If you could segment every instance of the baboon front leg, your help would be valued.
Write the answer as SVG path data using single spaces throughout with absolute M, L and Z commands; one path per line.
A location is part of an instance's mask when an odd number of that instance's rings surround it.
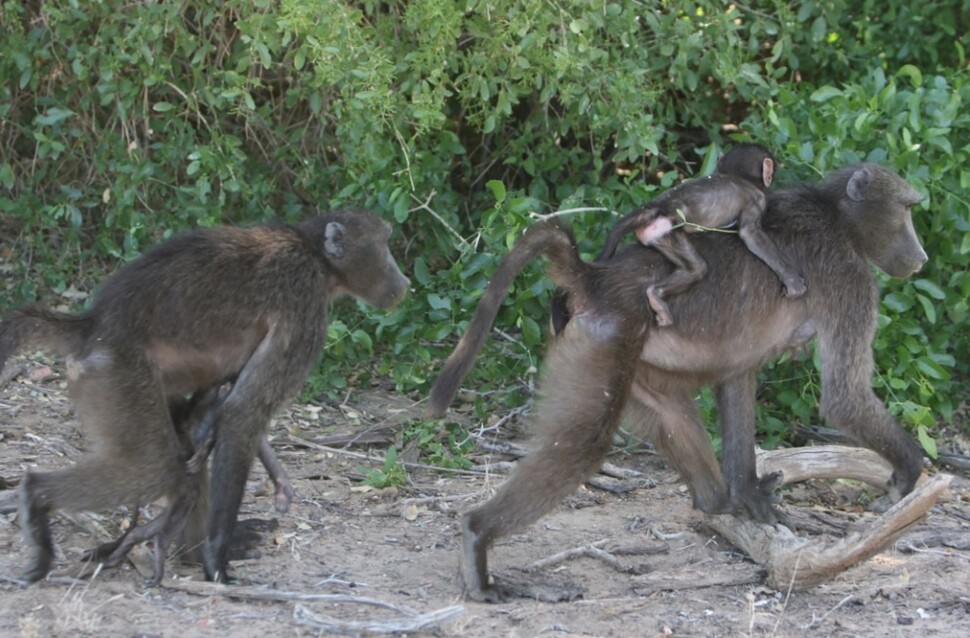
M 821 415 L 832 425 L 849 433 L 861 444 L 878 453 L 890 462 L 894 469 L 886 488 L 891 501 L 896 502 L 912 491 L 922 471 L 923 453 L 919 445 L 902 429 L 871 388 L 872 361 L 871 336 L 863 334 L 853 334 L 853 330 L 839 330 L 837 326 L 819 335 L 819 343 L 822 362 L 822 395 L 820 405 Z
M 761 226 L 761 218 L 764 211 L 764 207 L 754 207 L 746 210 L 739 216 L 739 236 L 749 251 L 770 267 L 783 284 L 785 288 L 785 296 L 795 298 L 804 295 L 807 289 L 803 277 L 798 271 L 781 253 L 773 241 L 763 230 Z
M 304 327 L 285 329 L 275 324 L 270 329 L 239 374 L 228 396 L 222 404 L 210 475 L 206 540 L 203 549 L 203 567 L 207 579 L 219 582 L 226 582 L 230 545 L 248 474 L 273 412 L 300 387 L 319 349 L 319 343 L 308 344 L 295 337 L 308 328 Z

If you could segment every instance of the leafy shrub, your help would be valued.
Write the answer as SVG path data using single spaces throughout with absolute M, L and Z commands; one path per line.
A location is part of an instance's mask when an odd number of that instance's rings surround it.
M 969 233 L 967 208 L 966 13 L 960 0 L 926 3 L 831 0 L 791 3 L 757 0 L 740 5 L 711 0 L 651 4 L 586 0 L 552 3 L 542 0 L 457 1 L 193 0 L 179 3 L 55 2 L 0 4 L 0 226 L 7 240 L 6 299 L 13 304 L 76 287 L 89 291 L 104 273 L 170 233 L 192 226 L 296 218 L 314 208 L 358 204 L 379 210 L 398 223 L 395 251 L 414 281 L 414 292 L 397 310 L 384 314 L 343 302 L 331 328 L 327 353 L 307 392 L 333 392 L 374 375 L 390 375 L 402 391 L 425 391 L 444 353 L 461 331 L 496 261 L 536 216 L 568 210 L 583 252 L 592 256 L 617 214 L 710 164 L 718 148 L 752 137 L 770 144 L 787 163 L 786 179 L 814 180 L 831 167 L 866 158 L 894 166 L 929 196 L 916 221 L 932 262 L 912 282 L 883 281 L 885 292 L 876 350 L 879 390 L 907 422 L 930 429 L 935 416 L 950 414 L 955 384 L 966 381 Z M 507 338 L 492 341 L 474 377 L 511 390 L 489 400 L 516 403 L 525 395 L 512 380 L 531 376 L 541 349 L 550 286 L 537 266 L 522 274 L 497 323 Z M 778 438 L 792 415 L 807 419 L 817 397 L 817 374 L 811 361 L 785 361 L 764 374 L 762 420 L 768 435 Z

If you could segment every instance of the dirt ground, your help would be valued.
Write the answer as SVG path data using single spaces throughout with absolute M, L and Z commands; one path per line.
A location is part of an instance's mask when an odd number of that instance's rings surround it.
M 150 571 L 148 548 L 137 548 L 123 565 L 80 580 L 81 553 L 119 533 L 125 511 L 54 515 L 54 537 L 59 551 L 53 575 L 27 589 L 13 582 L 28 560 L 10 504 L 17 483 L 28 468 L 52 469 L 71 463 L 85 448 L 58 372 L 28 359 L 24 372 L 0 390 L 0 504 L 0 615 L 0 636 L 237 636 L 330 635 L 329 627 L 360 634 L 385 630 L 396 636 L 429 621 L 417 634 L 477 638 L 500 636 L 970 636 L 970 482 L 960 476 L 922 524 L 878 556 L 805 593 L 767 588 L 756 566 L 704 525 L 674 471 L 650 451 L 613 455 L 609 462 L 641 473 L 640 487 L 620 494 L 587 486 L 526 532 L 501 540 L 491 554 L 491 567 L 499 576 L 515 577 L 531 564 L 572 548 L 586 551 L 529 573 L 549 583 L 549 597 L 574 598 L 566 603 L 524 599 L 491 606 L 461 599 L 458 577 L 458 514 L 481 500 L 504 478 L 499 470 L 453 473 L 414 468 L 406 487 L 383 490 L 367 489 L 360 481 L 366 468 L 379 467 L 384 446 L 325 446 L 298 443 L 336 434 L 373 432 L 402 422 L 420 410 L 411 400 L 378 390 L 351 394 L 340 405 L 294 406 L 279 416 L 272 430 L 273 445 L 293 478 L 298 497 L 286 516 L 273 511 L 272 489 L 259 466 L 252 473 L 240 517 L 279 522 L 262 536 L 260 557 L 231 564 L 239 584 L 227 586 L 204 584 L 200 568 L 170 557 L 162 587 L 146 588 L 141 584 Z M 785 506 L 815 515 L 837 536 L 870 517 L 858 505 L 866 496 L 856 484 L 822 483 L 798 486 L 786 493 Z M 480 461 L 497 463 L 510 457 L 483 455 Z M 623 547 L 650 551 L 624 555 Z M 949 544 L 933 541 L 943 531 Z

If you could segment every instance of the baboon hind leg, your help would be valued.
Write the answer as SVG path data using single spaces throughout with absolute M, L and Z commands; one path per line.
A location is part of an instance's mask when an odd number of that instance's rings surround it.
M 675 270 L 659 282 L 651 285 L 647 289 L 648 300 L 655 313 L 658 326 L 668 326 L 674 324 L 665 297 L 680 294 L 704 277 L 708 269 L 707 264 L 701 255 L 697 252 L 687 234 L 681 231 L 674 231 L 655 241 L 652 245 L 675 265 Z
M 493 542 L 534 522 L 550 511 L 598 469 L 609 450 L 628 394 L 636 358 L 643 340 L 642 332 L 631 331 L 606 318 L 580 316 L 572 320 L 553 344 L 545 362 L 546 375 L 541 384 L 541 396 L 534 410 L 533 428 L 535 435 L 532 451 L 516 465 L 515 470 L 489 501 L 465 514 L 462 521 L 463 541 L 462 574 L 466 592 L 471 598 L 489 602 L 501 601 L 508 593 L 500 586 L 488 582 L 487 552 Z
M 757 474 L 755 455 L 756 377 L 754 372 L 750 371 L 719 384 L 714 389 L 723 443 L 723 472 L 733 510 L 745 510 L 757 521 L 768 523 L 782 522 L 787 524 L 787 518 L 773 506 L 776 501 L 775 490 L 783 481 L 782 472 L 775 472 L 759 478 Z
M 689 392 L 675 384 L 669 388 L 655 371 L 641 364 L 631 392 L 631 399 L 628 404 L 626 416 L 633 431 L 644 431 L 664 458 L 682 477 L 690 490 L 694 507 L 708 514 L 723 513 L 730 510 L 730 500 L 721 470 L 693 398 Z
M 47 473 L 27 473 L 21 484 L 21 517 L 24 539 L 32 554 L 25 576 L 28 581 L 34 581 L 44 577 L 50 569 L 53 553 L 48 517 L 52 510 L 90 511 L 116 507 L 123 504 L 145 503 L 161 496 L 178 493 L 186 478 L 179 461 L 180 448 L 158 378 L 149 362 L 136 352 L 117 353 L 104 347 L 68 361 L 69 388 L 82 429 L 91 440 L 91 451 L 74 467 Z

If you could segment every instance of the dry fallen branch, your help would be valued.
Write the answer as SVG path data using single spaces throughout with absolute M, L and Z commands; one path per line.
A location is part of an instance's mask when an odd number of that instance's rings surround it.
M 784 483 L 795 483 L 813 479 L 848 479 L 861 481 L 880 488 L 884 487 L 892 472 L 892 466 L 876 453 L 866 448 L 829 445 L 782 449 L 769 451 L 759 451 L 757 455 L 757 470 L 760 477 L 775 471 L 782 471 L 784 475 Z
M 364 604 L 388 609 L 403 614 L 415 614 L 412 610 L 377 599 L 367 597 L 353 596 L 342 594 L 318 594 L 295 591 L 276 590 L 260 586 L 228 586 L 217 583 L 181 580 L 164 582 L 164 588 L 181 591 L 198 596 L 220 596 L 233 599 L 247 601 L 280 602 L 319 602 Z
M 801 589 L 832 578 L 846 569 L 880 552 L 922 518 L 953 479 L 948 475 L 938 475 L 930 479 L 921 481 L 915 490 L 864 529 L 841 539 L 830 541 L 799 538 L 789 528 L 764 525 L 729 515 L 708 516 L 708 524 L 768 570 L 768 582 L 772 587 Z M 759 474 L 782 470 L 785 483 L 817 478 L 850 478 L 883 487 L 891 474 L 891 468 L 876 453 L 866 449 L 831 446 L 821 446 L 759 453 Z
M 765 571 L 763 567 L 748 563 L 735 563 L 733 564 L 719 564 L 715 567 L 711 565 L 696 567 L 683 567 L 674 572 L 664 570 L 634 577 L 634 592 L 642 597 L 661 591 L 674 591 L 707 587 L 736 586 L 760 583 L 764 577 Z
M 357 621 L 336 619 L 331 617 L 315 614 L 301 605 L 296 605 L 294 609 L 294 619 L 298 624 L 305 625 L 324 632 L 352 635 L 359 635 L 363 633 L 383 633 L 392 634 L 420 632 L 456 618 L 464 612 L 464 607 L 456 605 L 419 615 L 406 609 L 405 617 L 385 620 L 369 620 Z
M 420 614 L 408 608 L 374 598 L 336 594 L 317 594 L 301 592 L 275 590 L 263 587 L 227 586 L 221 584 L 192 581 L 172 581 L 164 583 L 166 588 L 201 596 L 218 596 L 247 601 L 348 603 L 374 606 L 393 611 L 401 617 L 383 620 L 348 621 L 315 615 L 300 605 L 295 605 L 294 616 L 296 622 L 324 631 L 347 634 L 376 633 L 409 633 L 419 631 L 455 618 L 464 612 L 463 606 L 453 606 L 424 614 Z
M 623 573 L 635 573 L 640 569 L 619 559 L 616 555 L 649 555 L 665 553 L 669 550 L 665 543 L 641 543 L 633 545 L 620 545 L 607 539 L 603 539 L 584 546 L 569 549 L 552 555 L 534 562 L 527 566 L 526 570 L 531 571 L 550 567 L 559 563 L 581 557 L 588 557 L 595 558 Z

